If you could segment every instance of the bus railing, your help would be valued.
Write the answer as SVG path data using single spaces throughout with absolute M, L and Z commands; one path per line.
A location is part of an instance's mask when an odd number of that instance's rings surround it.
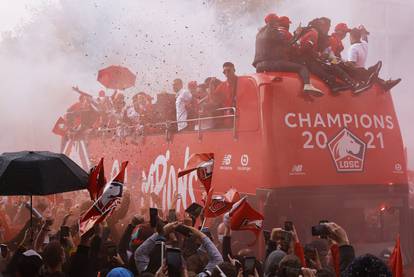
M 171 121 L 167 121 L 163 122 L 142 124 L 132 125 L 121 124 L 115 127 L 98 127 L 97 130 L 100 133 L 104 134 L 110 132 L 115 132 L 115 135 L 119 137 L 127 137 L 128 135 L 123 134 L 133 131 L 135 136 L 136 135 L 145 137 L 145 129 L 149 127 L 151 128 L 158 127 L 163 127 L 166 138 L 169 141 L 171 137 L 171 133 L 176 133 L 171 131 L 171 127 L 180 123 L 192 123 L 197 122 L 198 127 L 197 129 L 198 137 L 201 141 L 203 131 L 217 129 L 213 127 L 205 129 L 202 128 L 202 123 L 210 120 L 215 121 L 222 119 L 228 118 L 232 118 L 232 134 L 234 139 L 237 139 L 237 126 L 236 122 L 237 116 L 237 111 L 236 107 L 225 107 L 214 110 L 217 111 L 230 111 L 231 114 L 226 114 L 222 115 L 214 116 L 201 117 L 200 112 L 197 118 L 193 118 L 185 120 Z
M 200 112 L 198 118 L 194 118 L 185 120 L 175 121 L 169 121 L 158 123 L 152 124 L 152 126 L 165 126 L 167 140 L 169 140 L 170 136 L 169 135 L 170 126 L 181 123 L 190 123 L 197 122 L 198 124 L 198 129 L 197 127 L 198 134 L 198 138 L 201 139 L 203 130 L 205 129 L 202 129 L 202 124 L 200 124 L 204 121 L 222 119 L 229 118 L 233 118 L 232 126 L 232 130 L 233 138 L 237 140 L 236 121 L 236 115 L 237 117 L 236 111 L 237 111 L 236 107 L 222 107 L 224 108 L 219 108 L 215 110 L 218 111 L 232 111 L 232 114 L 216 116 L 200 117 Z M 210 129 L 206 129 L 204 130 L 208 130 Z

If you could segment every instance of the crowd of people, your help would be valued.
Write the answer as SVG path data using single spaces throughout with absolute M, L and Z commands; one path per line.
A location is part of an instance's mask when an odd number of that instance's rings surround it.
M 203 214 L 195 216 L 189 213 L 177 213 L 174 204 L 166 211 L 159 208 L 156 221 L 149 213 L 149 202 L 138 207 L 128 192 L 123 196 L 121 206 L 107 220 L 80 236 L 78 218 L 91 205 L 91 201 L 78 194 L 66 199 L 44 199 L 35 205 L 35 218 L 29 220 L 27 199 L 11 198 L 1 202 L 0 236 L 2 243 L 0 250 L 0 276 L 32 277 L 71 276 L 217 276 L 221 277 L 252 276 L 392 276 L 388 262 L 369 254 L 357 257 L 345 230 L 335 222 L 322 222 L 316 226 L 312 241 L 302 244 L 292 222 L 273 228 L 261 236 L 266 246 L 263 252 L 259 247 L 249 248 L 236 239 L 230 227 L 228 214 L 206 222 Z M 79 93 L 79 101 L 70 107 L 54 131 L 59 132 L 66 139 L 82 136 L 105 136 L 122 139 L 146 133 L 164 132 L 166 128 L 177 132 L 229 127 L 226 118 L 233 116 L 231 107 L 235 107 L 238 78 L 234 64 L 226 61 L 223 65 L 224 82 L 212 77 L 207 78 L 202 84 L 192 81 L 185 85 L 181 79 L 175 79 L 171 85 L 175 94 L 160 93 L 155 104 L 146 92 L 139 92 L 132 97 L 132 105 L 128 105 L 124 94 L 116 91 L 109 97 L 101 90 L 97 99 L 76 87 L 72 88 Z M 305 27 L 300 27 L 292 34 L 289 29 L 291 23 L 289 17 L 270 14 L 265 17 L 265 26 L 260 29 L 256 38 L 256 51 L 253 65 L 258 73 L 269 72 L 295 72 L 302 78 L 304 93 L 315 96 L 322 96 L 324 92 L 311 82 L 310 73 L 319 77 L 334 93 L 350 89 L 356 94 L 363 92 L 376 83 L 387 91 L 399 83 L 401 79 L 385 81 L 378 77 L 381 67 L 381 61 L 369 68 L 365 69 L 368 50 L 368 31 L 362 26 L 351 29 L 344 23 L 337 24 L 333 33 L 329 35 L 331 21 L 325 17 L 314 19 Z M 347 59 L 342 57 L 343 46 L 342 41 L 349 32 L 351 45 Z M 211 120 L 220 117 L 224 120 Z M 165 122 L 176 122 L 170 125 Z
M 76 193 L 77 202 L 69 198 L 54 200 L 43 198 L 36 199 L 34 206 L 33 228 L 30 228 L 29 209 L 25 209 L 27 199 L 16 197 L 8 197 L 7 201 L 2 199 L 1 210 L 2 243 L 0 249 L 0 276 L 9 277 L 107 276 L 111 277 L 154 276 L 158 277 L 171 276 L 213 276 L 217 277 L 260 276 L 296 277 L 301 276 L 392 276 L 387 261 L 368 254 L 357 257 L 345 229 L 333 222 L 324 222 L 312 227 L 312 240 L 305 243 L 301 242 L 293 222 L 286 222 L 284 226 L 276 227 L 264 233 L 259 239 L 264 240 L 266 247 L 262 250 L 257 247 L 246 247 L 246 231 L 232 231 L 228 213 L 209 221 L 204 221 L 203 214 L 185 213 L 176 213 L 175 204 L 179 197 L 175 198 L 169 210 L 158 209 L 155 223 L 148 200 L 142 207 L 137 207 L 130 193 L 125 194 L 119 207 L 107 220 L 80 236 L 77 218 L 91 204 L 83 193 Z M 151 195 L 154 207 L 157 202 L 156 196 Z M 235 233 L 245 233 L 241 236 L 235 236 Z
M 235 95 L 235 90 L 230 91 L 236 82 L 235 67 L 232 63 L 228 62 L 223 65 L 223 72 L 227 79 L 223 82 L 214 77 L 208 77 L 202 84 L 192 80 L 185 86 L 184 82 L 178 78 L 172 81 L 172 89 L 175 94 L 163 92 L 157 95 L 157 101 L 153 103 L 153 98 L 145 92 L 136 93 L 132 97 L 132 103 L 128 106 L 125 94 L 116 90 L 110 97 L 101 89 L 99 96 L 95 98 L 90 94 L 81 90 L 77 86 L 72 89 L 79 93 L 79 101 L 67 109 L 66 114 L 56 122 L 53 132 L 63 137 L 63 144 L 69 139 L 76 139 L 94 136 L 101 136 L 123 140 L 129 137 L 135 138 L 143 134 L 163 134 L 167 128 L 171 132 L 202 130 L 217 128 L 229 128 L 229 121 L 224 118 L 232 116 L 232 108 L 235 104 L 231 95 Z

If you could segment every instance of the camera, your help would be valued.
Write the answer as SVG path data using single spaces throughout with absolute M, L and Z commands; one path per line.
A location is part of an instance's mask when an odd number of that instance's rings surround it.
M 168 269 L 168 275 L 171 276 L 180 276 L 181 274 L 182 269 L 181 250 L 177 248 L 167 248 L 166 251 L 166 261 Z
M 151 228 L 155 228 L 157 226 L 158 218 L 158 210 L 155 208 L 151 208 L 149 209 L 150 217 L 150 224 Z
M 254 275 L 255 266 L 256 262 L 256 258 L 252 256 L 253 257 L 244 257 L 243 267 L 243 271 L 245 277 L 246 276 L 253 274 Z
M 312 231 L 312 236 L 318 236 L 322 238 L 327 238 L 329 234 L 329 230 L 327 226 L 323 224 L 319 224 L 319 225 L 312 226 L 311 233 Z
M 284 226 L 284 230 L 287 231 L 293 231 L 293 222 L 291 221 L 285 221 Z

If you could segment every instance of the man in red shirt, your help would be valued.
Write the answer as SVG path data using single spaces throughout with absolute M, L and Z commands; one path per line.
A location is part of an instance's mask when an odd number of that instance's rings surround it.
M 328 40 L 328 34 L 330 27 L 330 20 L 327 18 L 318 18 L 311 21 L 306 28 L 301 28 L 297 31 L 299 34 L 297 49 L 297 56 L 293 58 L 299 61 L 297 62 L 305 63 L 309 70 L 311 72 L 321 78 L 330 88 L 332 92 L 337 92 L 346 90 L 352 87 L 350 78 L 347 83 L 338 82 L 335 75 L 332 71 L 330 67 L 323 62 L 322 55 L 323 50 L 327 48 Z M 343 76 L 342 80 L 347 79 Z
M 293 37 L 289 30 L 290 28 L 290 24 L 292 23 L 289 18 L 290 17 L 285 16 L 281 16 L 278 21 L 279 25 L 278 29 L 281 30 L 285 30 L 285 39 L 286 41 L 290 41 Z
M 234 107 L 236 104 L 236 96 L 238 76 L 235 73 L 235 67 L 233 63 L 229 62 L 225 62 L 223 65 L 223 73 L 226 77 L 227 80 L 219 85 L 213 93 L 213 100 L 217 105 L 219 107 Z
M 214 91 L 211 91 L 211 99 L 210 97 L 211 104 L 209 105 L 212 110 L 216 110 L 213 114 L 217 116 L 226 115 L 231 115 L 232 113 L 231 109 L 220 111 L 216 111 L 220 108 L 224 108 L 235 107 L 236 103 L 237 87 L 239 79 L 235 72 L 236 72 L 234 64 L 230 62 L 225 62 L 223 65 L 223 73 L 226 77 L 226 81 L 221 83 Z M 221 120 L 215 120 L 215 127 L 222 128 L 227 128 L 231 126 L 232 121 L 228 118 L 224 118 Z
M 342 41 L 350 30 L 348 27 L 346 23 L 340 23 L 336 25 L 334 33 L 333 32 L 329 38 L 329 46 L 334 55 L 340 59 L 341 59 L 341 53 L 344 49 L 344 45 L 343 47 Z

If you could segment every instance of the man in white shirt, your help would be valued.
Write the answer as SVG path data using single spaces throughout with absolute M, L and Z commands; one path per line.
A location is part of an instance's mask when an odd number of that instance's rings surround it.
M 191 102 L 192 97 L 191 93 L 183 88 L 183 83 L 181 79 L 175 79 L 173 82 L 173 89 L 176 94 L 176 115 L 177 121 L 186 121 L 188 117 L 188 114 L 187 107 Z M 184 129 L 188 126 L 188 122 L 179 122 L 177 125 L 178 131 L 180 131 Z
M 368 54 L 368 45 L 367 41 L 363 40 L 361 40 L 361 34 L 359 30 L 355 28 L 351 30 L 350 35 L 350 39 L 351 45 L 348 52 L 348 61 L 353 63 L 355 67 L 360 67 L 365 68 L 365 66 Z
M 356 69 L 360 76 L 367 80 L 368 84 L 375 80 L 385 91 L 388 91 L 399 83 L 402 79 L 390 80 L 385 81 L 378 76 L 382 63 L 380 62 L 366 70 L 365 71 L 365 66 L 368 54 L 368 37 L 369 33 L 362 24 L 359 28 L 353 28 L 350 32 L 350 41 L 351 45 L 348 52 L 348 63 Z

